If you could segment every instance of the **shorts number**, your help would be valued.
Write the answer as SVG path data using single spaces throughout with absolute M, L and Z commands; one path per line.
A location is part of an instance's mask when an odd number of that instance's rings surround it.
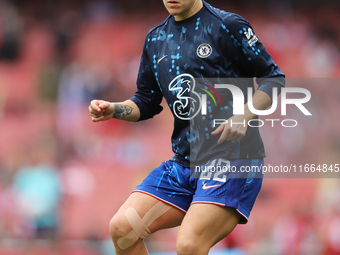
M 230 168 L 230 161 L 222 159 L 216 159 L 212 161 L 211 162 L 200 175 L 200 180 L 210 180 L 213 174 L 213 178 L 212 180 L 220 182 L 226 182 L 227 174 L 227 173 L 225 170 Z M 216 162 L 217 160 L 217 164 Z

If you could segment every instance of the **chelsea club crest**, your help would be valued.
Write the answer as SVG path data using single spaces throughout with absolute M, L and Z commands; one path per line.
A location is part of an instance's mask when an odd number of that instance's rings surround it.
M 212 48 L 209 44 L 205 43 L 203 43 L 199 45 L 197 49 L 197 55 L 201 58 L 206 58 L 210 56 L 212 52 Z

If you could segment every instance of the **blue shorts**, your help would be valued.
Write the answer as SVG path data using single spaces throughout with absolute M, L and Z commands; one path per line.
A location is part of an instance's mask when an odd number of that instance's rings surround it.
M 197 166 L 192 169 L 184 167 L 173 161 L 168 161 L 164 162 L 157 168 L 153 169 L 140 185 L 139 184 L 133 192 L 141 192 L 152 196 L 185 212 L 186 212 L 191 204 L 196 203 L 207 203 L 234 208 L 243 216 L 239 223 L 247 223 L 249 215 L 262 184 L 263 174 L 257 170 L 261 168 L 263 164 L 263 159 L 245 159 L 231 160 L 215 159 L 202 166 Z

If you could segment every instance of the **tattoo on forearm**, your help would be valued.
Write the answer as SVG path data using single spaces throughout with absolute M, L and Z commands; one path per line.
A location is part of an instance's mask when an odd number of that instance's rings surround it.
M 118 104 L 114 104 L 114 109 L 113 118 L 115 118 L 120 119 L 125 117 L 131 114 L 133 109 L 133 108 L 127 105 Z

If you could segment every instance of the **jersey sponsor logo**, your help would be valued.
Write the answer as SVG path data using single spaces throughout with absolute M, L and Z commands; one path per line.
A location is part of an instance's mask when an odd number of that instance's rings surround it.
M 210 56 L 212 52 L 212 48 L 209 44 L 205 43 L 200 44 L 197 48 L 197 52 L 196 50 L 198 56 L 201 58 L 206 58 Z
M 193 76 L 189 74 L 180 74 L 171 81 L 169 85 L 169 91 L 176 95 L 176 98 L 179 100 L 174 101 L 172 109 L 176 117 L 183 120 L 189 120 L 195 117 L 199 113 L 201 106 L 201 99 L 199 94 L 195 90 L 195 80 Z
M 157 60 L 157 64 L 159 64 L 162 60 L 168 56 L 169 55 L 164 55 L 164 56 L 160 58 Z
M 251 28 L 248 28 L 248 31 L 245 31 L 244 34 L 246 37 L 248 41 L 248 43 L 251 47 L 252 46 L 258 41 L 258 37 L 255 35 L 254 34 Z
M 220 184 L 210 185 L 206 185 L 206 183 L 204 183 L 204 185 L 202 187 L 203 190 L 205 190 L 218 187 L 222 185 Z

